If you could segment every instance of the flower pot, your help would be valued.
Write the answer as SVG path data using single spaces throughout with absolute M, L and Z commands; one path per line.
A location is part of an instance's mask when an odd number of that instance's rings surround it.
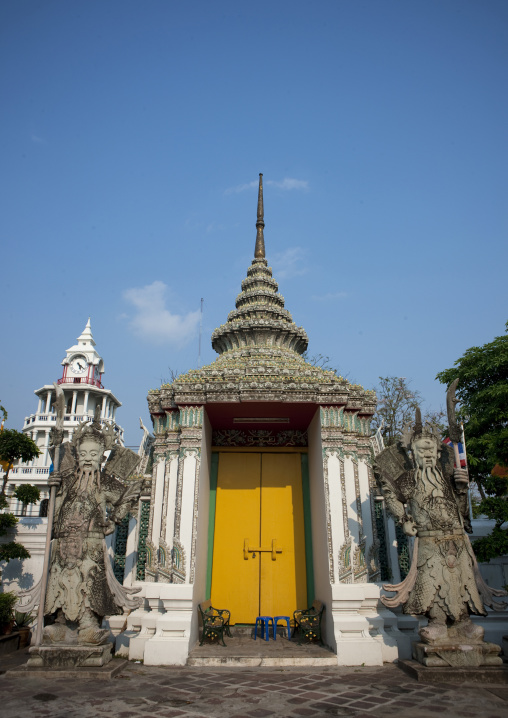
M 9 622 L 5 623 L 1 625 L 0 631 L 1 635 L 8 635 L 12 633 L 14 626 L 14 619 L 13 619 Z
M 29 626 L 24 627 L 20 627 L 16 630 L 19 632 L 20 638 L 19 649 L 24 648 L 30 645 L 31 635 L 31 630 Z

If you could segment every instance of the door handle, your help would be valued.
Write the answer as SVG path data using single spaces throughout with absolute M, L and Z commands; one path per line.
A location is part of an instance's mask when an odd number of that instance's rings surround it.
M 271 550 L 272 556 L 272 561 L 276 561 L 276 554 L 278 553 L 282 553 L 282 549 L 281 548 L 277 548 L 276 543 L 276 539 L 272 539 L 272 546 Z
M 276 539 L 272 539 L 271 546 L 270 548 L 265 548 L 259 547 L 249 548 L 249 539 L 245 538 L 244 541 L 244 549 L 243 547 L 244 555 L 244 560 L 248 560 L 249 556 L 249 553 L 255 554 L 257 552 L 270 552 L 272 555 L 272 560 L 275 561 L 277 553 L 282 553 L 282 548 L 277 547 L 276 543 Z

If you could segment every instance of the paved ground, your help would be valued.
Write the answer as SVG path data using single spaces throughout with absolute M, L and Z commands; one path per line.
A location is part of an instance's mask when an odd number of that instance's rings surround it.
M 12 678 L 7 674 L 0 675 L 0 713 L 3 718 L 27 716 L 35 718 L 264 718 L 279 716 L 295 718 L 342 716 L 361 718 L 388 718 L 394 716 L 414 718 L 478 718 L 508 718 L 508 686 L 425 685 L 409 678 L 394 665 L 374 668 L 302 667 L 217 668 L 213 667 L 156 668 L 130 663 L 123 672 L 109 682 L 97 682 L 86 680 L 45 679 L 28 677 Z M 0 671 L 27 659 L 21 651 L 0 662 Z

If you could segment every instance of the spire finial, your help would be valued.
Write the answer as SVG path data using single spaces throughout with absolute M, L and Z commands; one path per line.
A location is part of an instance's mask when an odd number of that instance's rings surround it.
M 257 232 L 254 257 L 256 259 L 260 258 L 265 259 L 265 248 L 263 231 L 265 226 L 264 219 L 263 192 L 263 188 L 262 179 L 263 175 L 261 172 L 259 176 L 258 203 L 257 208 L 257 219 L 256 226 Z

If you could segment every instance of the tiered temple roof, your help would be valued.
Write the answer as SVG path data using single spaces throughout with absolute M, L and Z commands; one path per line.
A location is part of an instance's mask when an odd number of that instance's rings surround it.
M 230 312 L 227 321 L 212 333 L 212 346 L 220 357 L 210 365 L 180 375 L 173 382 L 149 393 L 148 400 L 152 415 L 178 405 L 190 405 L 223 402 L 257 401 L 262 402 L 309 402 L 322 405 L 338 405 L 367 417 L 374 413 L 376 402 L 374 392 L 364 390 L 360 385 L 353 385 L 332 371 L 328 371 L 307 362 L 302 356 L 309 344 L 305 330 L 294 323 L 288 310 L 284 308 L 284 297 L 278 293 L 278 286 L 265 257 L 263 196 L 262 175 L 260 174 L 256 225 L 257 231 L 254 258 L 242 283 L 242 290 L 236 299 L 236 309 Z

